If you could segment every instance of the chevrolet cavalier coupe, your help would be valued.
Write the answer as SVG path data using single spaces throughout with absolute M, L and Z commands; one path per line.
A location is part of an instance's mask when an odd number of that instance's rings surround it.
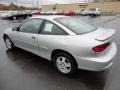
M 73 75 L 77 70 L 77 69 L 81 69 L 93 71 L 102 71 L 108 68 L 113 64 L 114 58 L 117 52 L 117 47 L 113 39 L 115 35 L 115 30 L 111 29 L 99 28 L 93 26 L 73 17 L 57 15 L 53 16 L 34 16 L 24 21 L 17 27 L 10 28 L 5 31 L 3 37 L 8 50 L 11 50 L 15 48 L 13 47 L 18 47 L 42 57 L 47 59 L 53 62 L 56 68 L 61 74 L 69 76 L 69 75 Z

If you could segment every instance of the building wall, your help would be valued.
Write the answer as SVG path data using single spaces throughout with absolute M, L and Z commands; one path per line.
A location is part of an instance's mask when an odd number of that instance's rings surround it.
M 100 8 L 103 12 L 111 12 L 120 13 L 120 2 L 100 2 L 98 3 L 87 3 L 87 5 L 85 4 L 79 4 L 81 3 L 77 4 L 79 3 L 75 4 L 57 4 L 56 7 L 57 10 L 71 10 L 69 11 L 74 10 L 78 10 L 83 7 L 80 6 L 86 6 L 86 8 L 94 8 L 92 7 L 96 8 Z M 55 8 L 55 4 L 53 5 L 44 5 L 42 6 L 42 10 L 52 10 L 53 8 L 54 6 Z
M 99 8 L 104 12 L 113 12 L 120 13 L 120 2 L 106 2 L 104 3 L 89 3 L 87 8 L 95 7 Z
M 54 6 L 53 4 L 49 5 L 42 5 L 41 9 L 42 7 L 42 10 L 52 10 Z
M 9 10 L 9 7 L 4 5 L 0 5 L 0 10 Z
M 120 0 L 93 0 L 93 2 L 109 2 L 120 1 Z
M 63 4 L 61 5 L 57 5 L 57 9 L 60 10 L 76 10 L 74 9 L 78 8 L 80 7 L 76 4 Z
M 42 10 L 52 10 L 55 6 L 56 5 L 56 9 L 59 10 L 75 10 L 80 8 L 80 6 L 78 5 L 84 5 L 82 4 L 52 4 L 50 5 L 42 5 Z

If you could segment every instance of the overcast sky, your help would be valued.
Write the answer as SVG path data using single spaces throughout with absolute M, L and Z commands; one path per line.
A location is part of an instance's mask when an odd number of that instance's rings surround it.
M 50 4 L 63 3 L 72 3 L 85 2 L 85 0 L 44 0 L 38 0 L 40 6 L 41 5 L 46 4 Z M 17 0 L 18 5 L 20 5 L 31 6 L 32 4 L 33 1 L 33 5 L 36 6 L 37 4 L 37 0 Z M 12 2 L 16 3 L 16 0 L 0 0 L 0 4 L 8 4 Z M 87 1 L 91 2 L 93 0 L 86 0 Z

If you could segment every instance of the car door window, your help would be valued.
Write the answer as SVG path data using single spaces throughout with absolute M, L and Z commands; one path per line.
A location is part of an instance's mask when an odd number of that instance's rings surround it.
M 49 21 L 45 21 L 45 23 L 42 30 L 41 29 L 41 34 L 45 34 L 54 35 L 67 35 L 67 33 L 59 27 L 51 22 Z
M 31 19 L 29 20 L 28 20 L 21 25 L 20 26 L 19 30 L 20 32 L 33 33 L 37 34 L 38 33 L 43 20 L 41 19 Z

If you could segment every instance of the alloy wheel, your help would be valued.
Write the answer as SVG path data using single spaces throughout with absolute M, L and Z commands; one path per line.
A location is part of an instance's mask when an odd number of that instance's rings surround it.
M 71 64 L 67 58 L 62 56 L 58 57 L 56 61 L 56 65 L 60 72 L 61 71 L 63 73 L 69 73 L 71 70 Z

